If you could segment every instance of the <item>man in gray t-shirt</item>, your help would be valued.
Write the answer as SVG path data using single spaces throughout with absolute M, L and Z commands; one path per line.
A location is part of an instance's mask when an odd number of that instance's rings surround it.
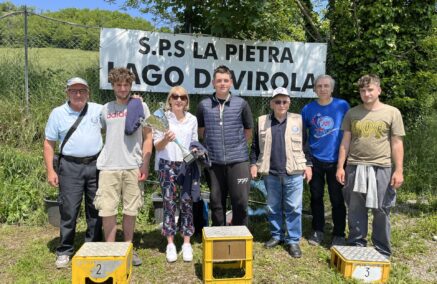
M 100 119 L 102 128 L 106 130 L 106 139 L 104 147 L 97 161 L 97 167 L 100 171 L 99 178 L 99 186 L 94 203 L 102 219 L 106 242 L 114 242 L 116 235 L 116 220 L 120 199 L 123 203 L 123 230 L 125 242 L 132 242 L 134 232 L 136 217 L 144 202 L 143 197 L 142 182 L 146 180 L 148 176 L 149 162 L 152 150 L 152 129 L 139 127 L 132 135 L 125 135 L 125 125 L 127 113 L 127 105 L 129 101 L 132 84 L 135 78 L 132 72 L 125 68 L 115 68 L 110 71 L 108 78 L 112 85 L 117 100 L 104 104 Z M 139 265 L 143 262 L 134 251 L 132 261 L 132 265 Z M 143 102 L 144 116 L 146 119 L 150 114 L 148 107 Z

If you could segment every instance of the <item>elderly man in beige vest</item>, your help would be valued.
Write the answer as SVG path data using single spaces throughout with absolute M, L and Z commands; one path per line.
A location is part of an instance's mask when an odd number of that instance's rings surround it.
M 263 177 L 267 192 L 268 219 L 271 230 L 271 239 L 265 243 L 265 248 L 273 248 L 282 242 L 287 246 L 289 254 L 294 258 L 298 258 L 302 255 L 299 244 L 302 234 L 302 206 L 303 178 L 310 182 L 312 174 L 310 161 L 305 158 L 303 149 L 305 134 L 302 129 L 302 119 L 300 114 L 289 113 L 290 99 L 287 89 L 281 87 L 274 89 L 270 105 L 272 114 L 264 115 L 259 117 L 252 145 L 250 171 L 254 179 L 259 174 Z

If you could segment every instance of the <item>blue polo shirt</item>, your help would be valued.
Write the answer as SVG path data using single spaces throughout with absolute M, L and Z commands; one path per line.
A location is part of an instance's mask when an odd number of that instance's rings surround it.
M 64 147 L 62 155 L 65 155 L 77 157 L 86 157 L 95 155 L 100 152 L 103 145 L 101 133 L 100 116 L 102 105 L 94 103 L 88 103 L 88 109 L 86 114 L 78 126 L 76 130 L 68 140 Z M 50 141 L 59 141 L 59 149 L 68 131 L 77 119 L 80 113 L 70 108 L 68 102 L 52 110 L 45 129 L 45 138 Z

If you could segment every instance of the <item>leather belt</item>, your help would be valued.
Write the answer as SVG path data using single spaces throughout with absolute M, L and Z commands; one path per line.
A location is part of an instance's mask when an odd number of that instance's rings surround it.
M 62 155 L 62 158 L 66 160 L 67 161 L 79 164 L 89 164 L 97 159 L 99 155 L 99 153 L 93 156 L 85 157 L 76 157 L 72 156 Z

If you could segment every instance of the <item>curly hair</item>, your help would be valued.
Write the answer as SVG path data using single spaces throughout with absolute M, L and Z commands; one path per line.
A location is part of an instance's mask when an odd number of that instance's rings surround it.
M 108 77 L 109 83 L 110 81 L 112 85 L 117 82 L 124 81 L 128 82 L 131 86 L 135 80 L 135 76 L 131 71 L 126 68 L 113 68 L 109 73 Z
M 357 81 L 358 86 L 360 89 L 368 86 L 371 84 L 376 84 L 374 85 L 380 86 L 380 78 L 376 75 L 372 74 L 368 74 L 363 76 Z

